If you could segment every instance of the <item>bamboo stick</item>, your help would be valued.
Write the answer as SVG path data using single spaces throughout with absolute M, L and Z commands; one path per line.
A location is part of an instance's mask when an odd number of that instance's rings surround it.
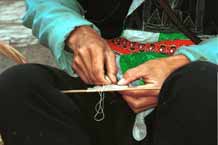
M 119 88 L 115 89 L 117 88 L 108 89 L 102 90 L 104 89 L 86 89 L 70 90 L 62 90 L 61 92 L 66 94 L 73 93 L 85 93 L 100 92 L 110 92 L 125 91 L 136 91 L 151 90 L 160 90 L 160 88 L 155 88 L 139 87 L 129 87 L 127 88 Z

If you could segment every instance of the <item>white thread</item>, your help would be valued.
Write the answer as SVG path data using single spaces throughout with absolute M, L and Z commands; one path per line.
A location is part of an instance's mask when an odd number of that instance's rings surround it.
M 98 103 L 95 105 L 95 109 L 96 113 L 94 116 L 94 120 L 99 122 L 103 120 L 104 120 L 105 116 L 104 109 L 104 103 L 105 95 L 104 91 L 105 87 L 103 86 L 98 88 L 99 90 L 99 94 L 100 98 Z
M 103 120 L 104 120 L 105 116 L 104 109 L 104 103 L 105 95 L 104 91 L 110 89 L 108 90 L 115 89 L 124 89 L 129 87 L 127 86 L 112 85 L 114 84 L 110 85 L 96 86 L 92 88 L 88 88 L 88 90 L 97 90 L 95 91 L 99 92 L 99 96 L 100 96 L 99 102 L 95 105 L 95 110 L 96 112 L 93 118 L 94 118 L 94 120 L 99 122 Z

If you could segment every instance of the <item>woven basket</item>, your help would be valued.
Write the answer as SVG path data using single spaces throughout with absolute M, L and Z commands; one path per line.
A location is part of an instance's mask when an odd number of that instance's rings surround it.
M 0 42 L 0 54 L 3 54 L 4 55 L 18 64 L 22 64 L 27 63 L 27 61 L 25 57 L 17 50 L 11 46 L 1 41 Z
M 9 58 L 10 59 L 18 64 L 22 64 L 27 63 L 27 60 L 26 59 L 21 53 L 11 46 L 1 41 L 0 42 L 0 54 L 2 54 Z M 1 133 L 0 135 L 0 145 L 4 145 L 3 140 L 2 142 Z

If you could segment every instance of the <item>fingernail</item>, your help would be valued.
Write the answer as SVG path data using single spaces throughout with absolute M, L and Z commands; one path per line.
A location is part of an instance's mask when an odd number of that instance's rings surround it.
M 115 77 L 113 77 L 113 83 L 117 83 L 117 78 Z
M 111 79 L 113 83 L 116 83 L 117 81 L 115 76 L 113 75 L 111 75 Z
M 108 83 L 111 84 L 112 83 L 111 79 L 107 76 L 105 76 L 105 81 L 106 79 Z
M 119 85 L 123 85 L 127 84 L 127 81 L 124 79 L 120 79 L 122 80 L 119 80 L 117 84 Z

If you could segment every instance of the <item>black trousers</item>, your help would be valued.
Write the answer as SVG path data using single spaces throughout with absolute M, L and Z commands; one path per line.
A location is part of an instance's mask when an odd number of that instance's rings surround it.
M 217 65 L 205 62 L 194 62 L 183 67 L 175 71 L 168 77 L 163 86 L 160 93 L 158 106 L 155 111 L 145 120 L 148 125 L 149 135 L 144 141 L 136 142 L 132 137 L 132 131 L 135 115 L 119 95 L 114 93 L 106 94 L 105 103 L 105 119 L 101 122 L 96 122 L 93 118 L 95 112 L 94 108 L 99 99 L 99 95 L 94 93 L 86 94 L 64 94 L 59 90 L 84 88 L 91 87 L 86 85 L 78 78 L 73 78 L 61 71 L 51 67 L 37 64 L 18 65 L 9 69 L 0 75 L 0 129 L 5 145 L 148 145 L 215 145 L 217 142 L 217 75 L 218 69 Z

